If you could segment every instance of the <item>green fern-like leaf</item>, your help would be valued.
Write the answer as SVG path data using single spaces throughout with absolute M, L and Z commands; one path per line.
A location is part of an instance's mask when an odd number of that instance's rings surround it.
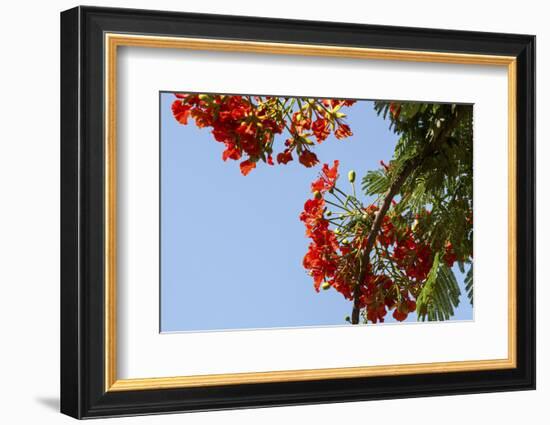
M 417 299 L 417 313 L 420 320 L 436 321 L 448 320 L 454 315 L 454 308 L 458 307 L 459 302 L 460 290 L 458 283 L 452 271 L 444 262 L 440 260 L 440 255 L 438 252 L 435 256 L 434 261 L 426 282 Z
M 465 283 L 465 288 L 467 292 L 468 297 L 471 304 L 472 306 L 473 304 L 474 299 L 473 282 L 473 264 L 472 264 L 467 273 L 464 281 Z
M 362 181 L 362 188 L 366 195 L 377 195 L 385 193 L 389 188 L 391 183 L 390 180 L 382 170 L 377 170 L 373 171 L 369 171 L 363 178 Z

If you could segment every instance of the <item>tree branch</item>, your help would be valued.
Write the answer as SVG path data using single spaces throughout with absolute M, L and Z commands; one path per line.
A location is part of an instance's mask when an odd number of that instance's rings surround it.
M 351 324 L 359 324 L 361 287 L 370 263 L 370 255 L 383 220 L 391 205 L 392 200 L 399 192 L 402 186 L 410 175 L 418 169 L 427 158 L 434 154 L 437 150 L 447 139 L 461 118 L 463 108 L 457 105 L 455 114 L 449 123 L 443 123 L 434 136 L 430 144 L 429 142 L 421 153 L 407 161 L 407 162 L 384 196 L 384 198 L 379 210 L 376 214 L 368 235 L 363 258 L 363 266 L 359 275 L 358 282 L 354 288 L 353 299 L 353 308 L 351 318 Z

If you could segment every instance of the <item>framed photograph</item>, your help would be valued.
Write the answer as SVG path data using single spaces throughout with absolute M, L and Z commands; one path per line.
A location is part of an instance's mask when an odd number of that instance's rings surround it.
M 62 196 L 61 359 L 61 412 L 79 418 L 535 389 L 535 36 L 87 7 L 78 7 L 61 13 L 61 192 Z

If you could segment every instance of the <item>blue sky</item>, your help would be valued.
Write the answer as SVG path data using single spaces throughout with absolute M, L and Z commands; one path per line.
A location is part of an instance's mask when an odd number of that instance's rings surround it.
M 207 128 L 198 129 L 192 120 L 187 126 L 177 123 L 169 109 L 175 97 L 170 93 L 160 93 L 161 115 L 161 332 L 200 331 L 229 329 L 345 325 L 344 318 L 350 315 L 352 305 L 333 289 L 317 293 L 301 264 L 308 245 L 303 226 L 298 217 L 310 192 L 310 183 L 318 175 L 319 167 L 305 168 L 295 160 L 286 165 L 268 166 L 262 163 L 246 177 L 241 175 L 237 161 L 222 162 L 223 144 L 216 142 Z M 397 138 L 388 128 L 388 123 L 375 114 L 371 101 L 361 101 L 346 110 L 354 136 L 340 141 L 331 137 L 315 148 L 321 163 L 340 159 L 340 174 L 345 177 L 350 169 L 356 170 L 359 181 L 367 170 L 378 168 L 380 160 L 390 161 Z M 463 290 L 461 302 L 455 314 L 454 320 L 471 320 L 473 312 Z M 463 276 L 455 269 L 459 282 L 463 287 Z M 416 321 L 415 315 L 409 315 L 408 321 Z M 385 320 L 393 322 L 389 312 Z

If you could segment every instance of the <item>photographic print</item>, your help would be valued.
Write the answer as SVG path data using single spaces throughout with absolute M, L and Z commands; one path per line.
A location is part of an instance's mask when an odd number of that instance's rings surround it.
M 461 320 L 473 320 L 473 105 L 462 104 L 208 93 L 160 92 L 160 195 L 161 332 L 231 330 Z
M 531 35 L 416 28 L 79 6 L 61 13 L 61 412 L 76 418 L 84 418 L 358 401 L 535 389 L 535 37 Z

